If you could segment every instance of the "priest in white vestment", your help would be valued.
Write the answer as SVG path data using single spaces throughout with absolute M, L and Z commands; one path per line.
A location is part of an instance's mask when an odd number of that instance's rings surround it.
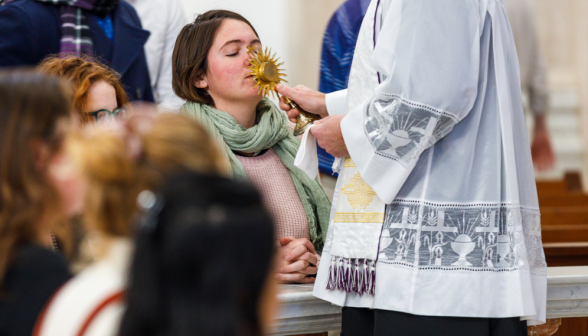
M 321 146 L 336 157 L 346 157 L 336 189 L 330 226 L 314 290 L 315 296 L 343 307 L 343 331 L 345 335 L 454 335 L 526 335 L 525 325 L 544 323 L 546 311 L 546 264 L 541 240 L 540 219 L 533 168 L 521 98 L 517 55 L 503 0 L 373 0 L 364 19 L 357 44 L 347 90 L 324 95 L 304 87 L 290 88 L 278 85 L 279 92 L 297 101 L 302 108 L 325 117 L 310 130 Z M 298 113 L 291 109 L 289 117 Z

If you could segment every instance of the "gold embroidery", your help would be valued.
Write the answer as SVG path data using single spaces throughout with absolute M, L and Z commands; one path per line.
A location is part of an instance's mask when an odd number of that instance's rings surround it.
M 354 163 L 350 157 L 349 157 L 345 158 L 345 159 L 343 167 L 356 167 L 355 163 Z
M 355 213 L 337 212 L 334 216 L 334 222 L 347 223 L 382 223 L 384 220 L 384 213 Z
M 362 179 L 359 173 L 356 173 L 351 179 L 349 184 L 345 186 L 341 189 L 343 194 L 347 195 L 347 200 L 351 205 L 353 209 L 359 212 L 367 207 L 373 200 L 376 194 L 374 190 Z

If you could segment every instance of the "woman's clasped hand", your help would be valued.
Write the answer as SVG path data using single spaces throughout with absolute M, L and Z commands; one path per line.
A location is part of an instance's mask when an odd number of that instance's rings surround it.
M 320 255 L 317 254 L 313 245 L 308 239 L 304 238 L 297 239 L 293 237 L 284 237 L 279 239 L 279 250 L 278 248 L 279 266 L 278 272 L 275 279 L 285 283 L 313 283 L 316 277 L 309 277 L 309 275 L 316 275 L 320 260 Z

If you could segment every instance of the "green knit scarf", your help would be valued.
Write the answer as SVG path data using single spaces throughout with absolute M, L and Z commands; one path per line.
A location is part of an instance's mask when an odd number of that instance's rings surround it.
M 230 163 L 231 173 L 236 179 L 247 179 L 244 167 L 233 152 L 255 153 L 272 147 L 283 164 L 288 170 L 307 214 L 309 224 L 311 240 L 319 254 L 322 250 L 328 229 L 331 204 L 323 189 L 317 180 L 312 180 L 301 170 L 294 166 L 294 160 L 301 141 L 291 133 L 286 114 L 278 109 L 276 105 L 267 99 L 263 99 L 257 106 L 257 124 L 248 129 L 239 124 L 231 115 L 208 105 L 191 102 L 186 102 L 180 112 L 198 120 L 222 146 L 224 154 Z

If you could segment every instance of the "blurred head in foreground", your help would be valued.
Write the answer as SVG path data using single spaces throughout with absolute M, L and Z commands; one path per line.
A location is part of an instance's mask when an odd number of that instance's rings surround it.
M 22 70 L 0 72 L 0 266 L 0 284 L 19 247 L 30 243 L 51 246 L 51 232 L 59 231 L 67 212 L 76 210 L 60 197 L 60 187 L 68 182 L 68 177 L 60 174 L 54 169 L 54 163 L 60 160 L 59 153 L 70 122 L 71 105 L 67 85 L 57 78 Z
M 182 173 L 169 180 L 156 195 L 147 190 L 139 198 L 139 202 L 145 205 L 146 211 L 140 227 L 127 298 L 128 307 L 122 322 L 120 335 L 196 335 L 235 336 L 262 335 L 268 328 L 276 307 L 276 286 L 274 278 L 274 251 L 273 226 L 269 215 L 262 205 L 260 195 L 249 185 L 220 177 L 205 176 L 194 173 Z
M 122 122 L 108 125 L 89 126 L 70 135 L 66 144 L 67 153 L 75 163 L 82 175 L 87 179 L 88 189 L 85 199 L 83 215 L 84 221 L 90 231 L 106 238 L 129 237 L 134 233 L 134 220 L 138 213 L 136 201 L 138 193 L 145 189 L 157 188 L 161 180 L 179 170 L 190 170 L 209 175 L 223 174 L 226 168 L 213 141 L 206 131 L 195 121 L 182 115 L 167 113 L 156 114 L 154 110 L 141 112 L 137 107 L 138 111 Z

